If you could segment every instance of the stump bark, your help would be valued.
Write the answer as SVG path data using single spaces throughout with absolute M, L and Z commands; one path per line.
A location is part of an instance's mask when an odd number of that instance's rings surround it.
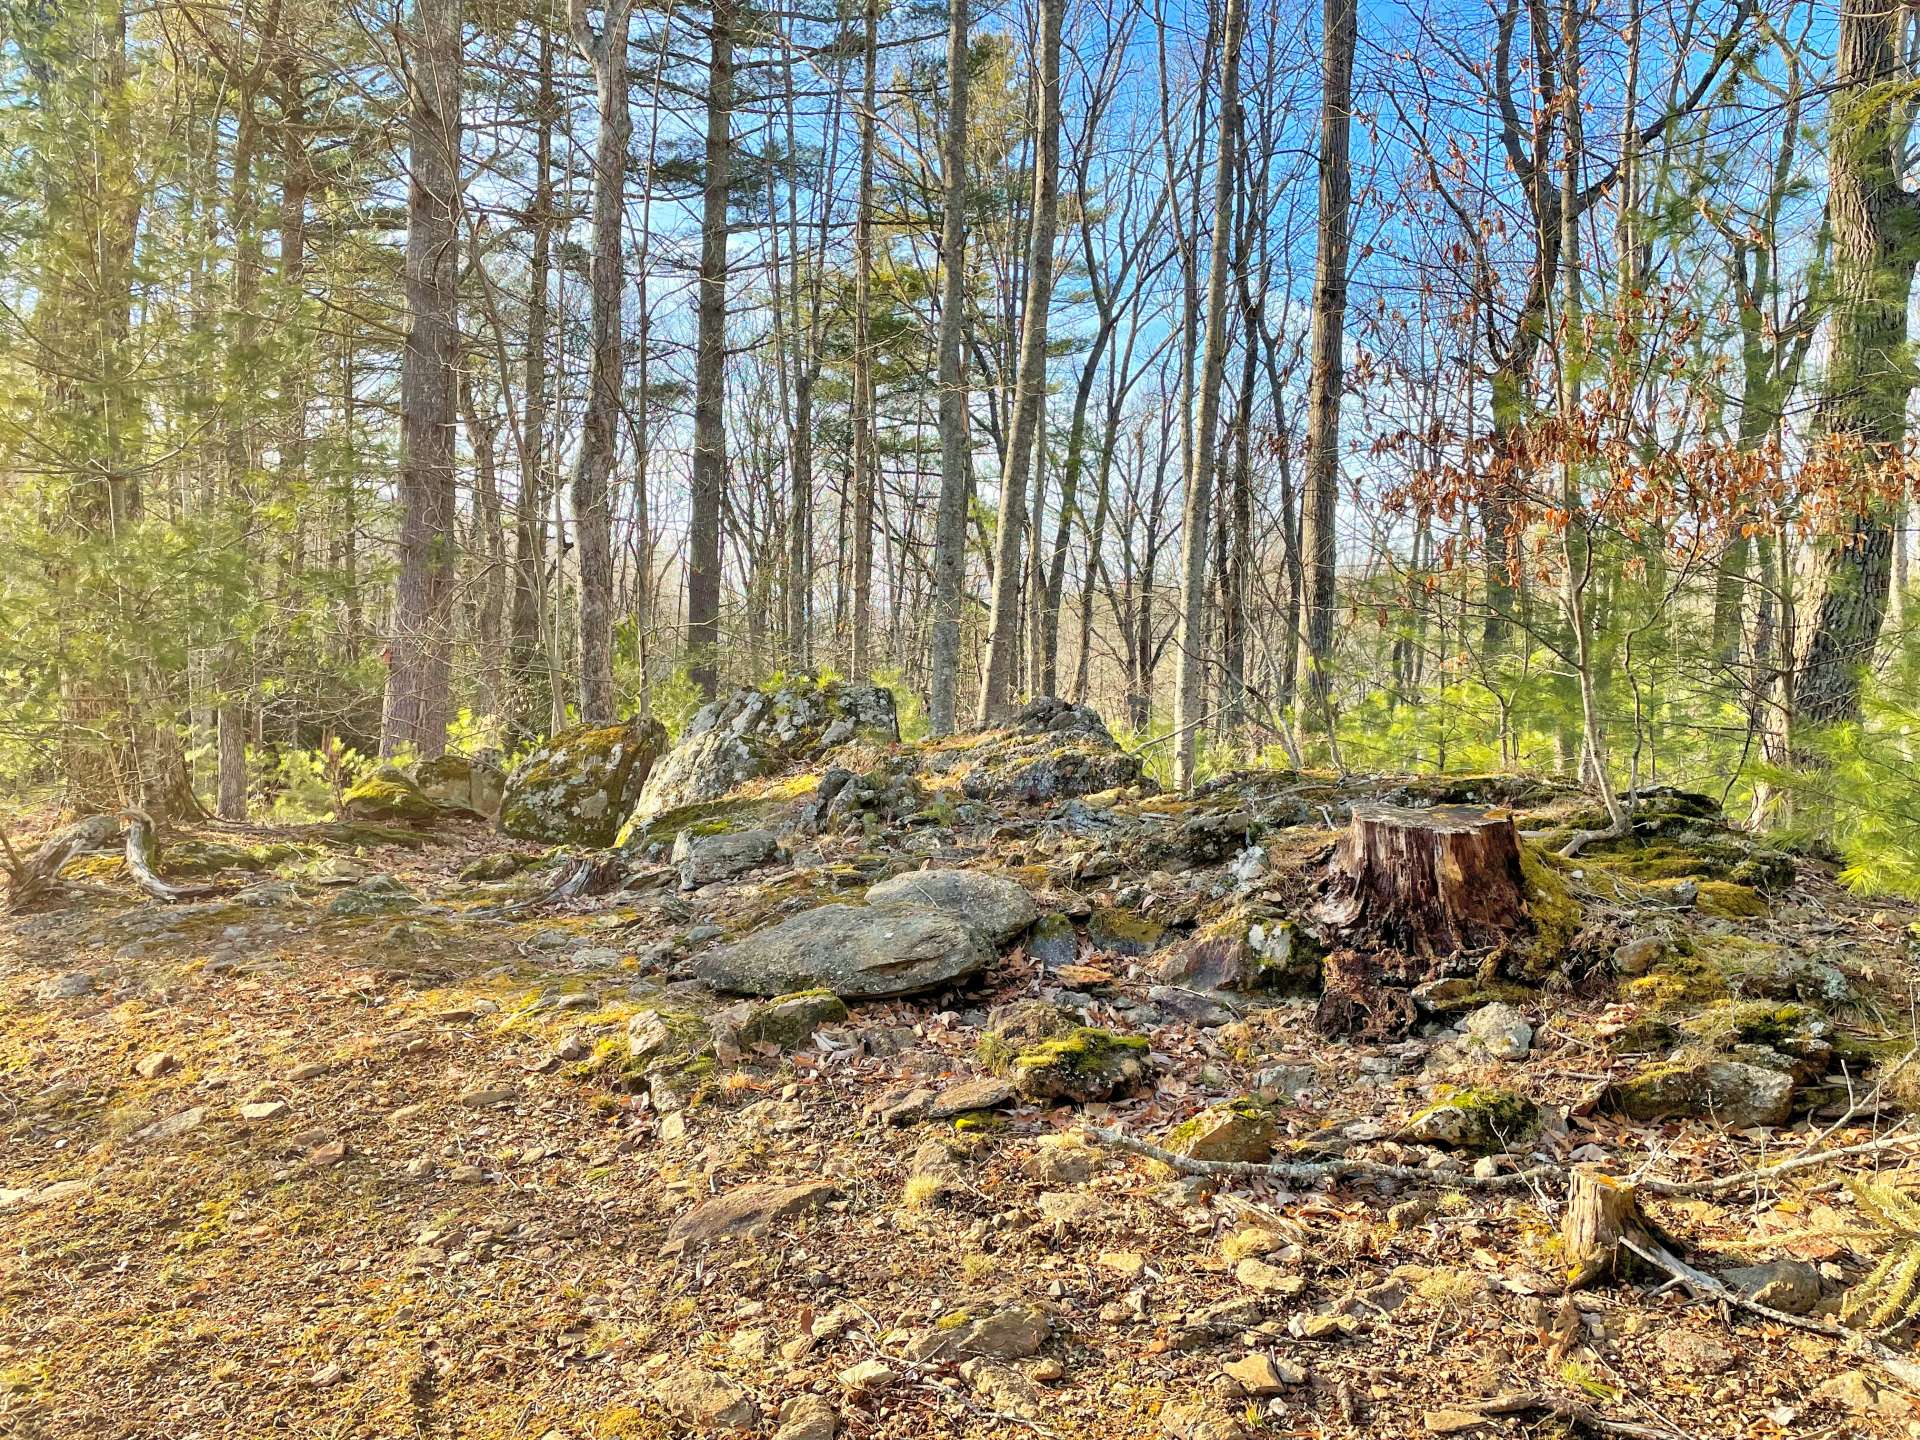
M 1637 1262 L 1625 1241 L 1649 1251 L 1665 1247 L 1642 1215 L 1634 1187 L 1592 1166 L 1577 1166 L 1571 1171 L 1567 1207 L 1561 1230 L 1566 1266 L 1566 1288 L 1571 1291 L 1605 1279 L 1618 1278 Z
M 1529 931 L 1517 833 L 1510 815 L 1477 807 L 1454 805 L 1417 809 L 1381 806 L 1354 806 L 1350 827 L 1335 849 L 1325 887 L 1312 915 L 1335 945 L 1363 951 L 1387 949 L 1411 958 L 1430 960 L 1495 948 Z

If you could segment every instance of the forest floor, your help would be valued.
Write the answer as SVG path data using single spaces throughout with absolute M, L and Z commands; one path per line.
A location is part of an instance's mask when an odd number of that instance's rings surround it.
M 1555 1246 L 1562 1184 L 1508 1191 L 1197 1180 L 1077 1137 L 1092 1124 L 1153 1138 L 1201 1106 L 1281 1083 L 1280 1141 L 1336 1135 L 1376 1160 L 1466 1168 L 1403 1137 L 1408 1118 L 1452 1088 L 1496 1083 L 1536 1099 L 1552 1118 L 1530 1149 L 1545 1161 L 1688 1179 L 1729 1173 L 1806 1148 L 1864 1087 L 1841 1061 L 1792 1126 L 1729 1132 L 1707 1120 L 1634 1123 L 1598 1100 L 1630 1067 L 1602 1039 L 1619 1001 L 1605 984 L 1534 997 L 1532 1048 L 1514 1061 L 1477 1057 L 1438 1021 L 1395 1041 L 1321 1035 L 1310 1000 L 1274 1002 L 1229 1025 L 1195 1023 L 1147 1004 L 1152 962 L 1084 942 L 1063 974 L 1016 945 L 969 989 L 861 1005 L 794 1051 L 723 1056 L 683 1110 L 662 1114 L 609 1063 L 639 1010 L 718 1004 L 672 974 L 681 956 L 806 891 L 843 888 L 874 846 L 858 836 L 811 841 L 779 867 L 688 893 L 656 875 L 614 895 L 497 919 L 464 914 L 516 890 L 456 878 L 474 859 L 517 848 L 480 823 L 446 821 L 417 845 L 353 845 L 347 832 L 221 828 L 200 838 L 297 846 L 254 888 L 169 907 L 146 899 L 99 863 L 89 888 L 0 923 L 0 1433 L 25 1437 L 422 1436 L 614 1440 L 735 1430 L 800 1439 L 915 1436 L 1920 1435 L 1920 1408 L 1892 1374 L 1838 1340 L 1703 1301 L 1643 1276 L 1561 1297 Z M 1160 1076 L 1114 1102 L 1074 1108 L 998 1103 L 994 1116 L 893 1124 L 902 1094 L 985 1076 L 977 1050 L 992 1005 L 1066 990 L 1094 1022 L 1146 1035 Z M 1875 1257 L 1836 1166 L 1735 1193 L 1648 1206 L 1701 1269 L 1801 1259 L 1825 1276 L 1816 1322 Z M 1826 958 L 1853 976 L 1906 974 L 1909 912 L 1856 901 L 1806 860 L 1762 914 L 1711 924 Z M 1031 828 L 962 834 L 930 859 L 1017 874 L 1047 906 L 1086 915 Z M 1222 874 L 1205 866 L 1120 872 L 1096 887 L 1176 916 Z M 429 903 L 399 915 L 334 914 L 342 882 L 387 874 Z M 1860 1034 L 1912 1033 L 1904 1000 L 1884 983 Z M 1883 1135 L 1899 1118 L 1870 1105 L 1818 1144 L 1835 1147 Z M 1270 864 L 1306 866 L 1331 836 L 1306 825 Z M 703 1249 L 702 1222 L 731 1223 Z

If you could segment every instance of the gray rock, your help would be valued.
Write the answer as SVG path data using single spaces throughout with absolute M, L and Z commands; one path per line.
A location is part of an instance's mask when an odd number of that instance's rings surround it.
M 898 741 L 898 723 L 892 692 L 877 686 L 797 680 L 770 690 L 742 689 L 708 703 L 694 715 L 677 744 L 650 773 L 633 806 L 630 821 L 635 827 L 678 807 L 718 799 L 749 780 L 764 776 L 859 737 L 890 744 Z
M 1807 1315 L 1813 1311 L 1821 1299 L 1822 1289 L 1821 1277 L 1814 1267 L 1802 1261 L 1780 1260 L 1765 1264 L 1731 1269 L 1721 1274 L 1724 1281 L 1756 1302 L 1792 1315 Z
M 628 811 L 655 769 L 666 742 L 664 728 L 651 718 L 636 717 L 624 725 L 579 727 L 559 733 L 534 750 L 507 779 L 500 807 L 499 826 L 507 834 L 544 843 L 602 847 L 612 844 Z
M 195 1106 L 155 1121 L 135 1132 L 130 1138 L 137 1142 L 144 1143 L 178 1138 L 198 1129 L 204 1123 L 206 1116 L 205 1107 Z
M 1644 1121 L 1678 1118 L 1712 1118 L 1731 1128 L 1783 1125 L 1789 1118 L 1796 1086 L 1792 1073 L 1692 1050 L 1684 1050 L 1667 1060 L 1649 1065 L 1611 1087 L 1614 1103 L 1631 1118 Z
M 1195 990 L 1169 985 L 1154 985 L 1148 991 L 1148 999 L 1168 1016 L 1204 1028 L 1217 1028 L 1231 1023 L 1237 1017 L 1231 1008 L 1210 996 Z
M 738 1382 L 720 1371 L 676 1363 L 652 1383 L 652 1398 L 678 1421 L 696 1431 L 748 1429 L 758 1424 L 761 1410 L 751 1394 Z
M 413 780 L 427 799 L 440 808 L 465 812 L 486 819 L 492 819 L 498 814 L 504 795 L 506 777 L 497 766 L 488 761 L 449 753 L 420 763 L 413 771 Z
M 672 862 L 679 867 L 681 887 L 689 890 L 732 878 L 773 862 L 781 852 L 778 841 L 771 831 L 753 829 L 697 836 L 688 828 L 679 833 L 671 853 Z
M 1008 942 L 1032 925 L 1038 916 L 1038 908 L 1023 886 L 1002 877 L 961 869 L 926 869 L 899 874 L 870 888 L 865 896 L 870 904 L 901 903 L 932 908 L 959 917 L 995 945 Z
M 706 1245 L 722 1238 L 758 1237 L 779 1221 L 820 1209 L 839 1194 L 837 1186 L 827 1181 L 810 1181 L 791 1184 L 757 1183 L 740 1186 L 710 1198 L 679 1217 L 670 1228 L 664 1253 L 676 1254 L 688 1248 Z
M 98 987 L 92 976 L 84 972 L 72 971 L 60 975 L 43 983 L 37 990 L 40 1001 L 52 1001 L 81 998 L 94 994 Z
M 1498 1060 L 1512 1061 L 1525 1058 L 1532 1048 L 1533 1028 L 1522 1012 L 1510 1004 L 1495 1001 L 1473 1012 L 1463 1024 L 1468 1048 Z
M 974 928 L 939 909 L 896 904 L 858 907 L 831 903 L 801 913 L 697 958 L 691 972 L 717 989 L 732 993 L 772 996 L 820 986 L 846 998 L 871 998 L 911 994 L 948 984 L 983 970 L 993 957 L 989 945 Z

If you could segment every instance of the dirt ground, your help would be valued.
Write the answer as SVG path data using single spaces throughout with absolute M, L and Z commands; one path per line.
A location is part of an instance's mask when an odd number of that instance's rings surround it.
M 1885 1135 L 1900 1117 L 1872 1106 L 1815 1142 L 1866 1084 L 1843 1063 L 1791 1128 L 1731 1132 L 1702 1122 L 1635 1123 L 1596 1101 L 1624 1066 L 1598 1038 L 1614 996 L 1583 989 L 1535 998 L 1530 1053 L 1512 1062 L 1463 1055 L 1444 1032 L 1376 1043 L 1318 1033 L 1310 1000 L 1276 1003 L 1236 1026 L 1141 1022 L 1145 961 L 1089 950 L 1069 977 L 1091 1021 L 1146 1034 L 1159 1075 L 1130 1096 L 1088 1107 L 1000 1104 L 995 1113 L 896 1125 L 884 1113 L 904 1093 L 986 1075 L 976 1051 L 990 1006 L 1062 988 L 1022 946 L 1003 954 L 982 984 L 914 1000 L 860 1004 L 795 1050 L 724 1055 L 692 1080 L 687 1109 L 662 1112 L 616 1062 L 635 1012 L 718 1003 L 673 978 L 674 959 L 757 909 L 842 885 L 859 843 L 827 840 L 781 867 L 687 895 L 665 883 L 495 919 L 471 913 L 516 891 L 455 878 L 474 857 L 514 848 L 478 824 L 441 824 L 422 848 L 331 844 L 294 832 L 222 832 L 225 841 L 301 843 L 300 858 L 221 896 L 167 907 L 138 895 L 105 865 L 82 890 L 0 923 L 0 1433 L 25 1437 L 661 1437 L 713 1432 L 851 1437 L 1621 1435 L 1723 1437 L 1920 1435 L 1920 1410 L 1892 1371 L 1834 1337 L 1703 1301 L 1647 1275 L 1561 1297 L 1556 1236 L 1564 1185 L 1495 1192 L 1343 1181 L 1291 1191 L 1260 1179 L 1211 1183 L 1076 1137 L 1108 1125 L 1145 1138 L 1281 1072 L 1280 1139 L 1336 1136 L 1378 1161 L 1466 1169 L 1400 1137 L 1442 1087 L 1500 1083 L 1545 1104 L 1553 1120 L 1525 1153 L 1481 1165 L 1602 1163 L 1613 1174 L 1695 1179 Z M 1650 1213 L 1703 1270 L 1801 1259 L 1822 1274 L 1817 1325 L 1875 1257 L 1843 1175 L 1898 1170 L 1899 1149 L 1710 1198 L 1651 1201 Z M 1850 964 L 1901 965 L 1910 913 L 1855 901 L 1809 863 L 1792 892 L 1749 925 Z M 388 914 L 332 914 L 341 880 L 388 874 L 427 903 Z M 704 1200 L 746 1194 L 711 1244 L 689 1216 Z M 1001 858 L 985 843 L 944 859 L 992 868 Z

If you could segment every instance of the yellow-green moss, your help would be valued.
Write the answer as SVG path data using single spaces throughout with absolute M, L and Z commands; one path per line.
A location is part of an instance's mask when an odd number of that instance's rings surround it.
M 1532 976 L 1543 975 L 1557 966 L 1566 954 L 1582 923 L 1582 908 L 1563 877 L 1544 854 L 1531 844 L 1523 842 L 1520 847 L 1520 861 L 1525 905 L 1536 932 L 1526 973 Z

